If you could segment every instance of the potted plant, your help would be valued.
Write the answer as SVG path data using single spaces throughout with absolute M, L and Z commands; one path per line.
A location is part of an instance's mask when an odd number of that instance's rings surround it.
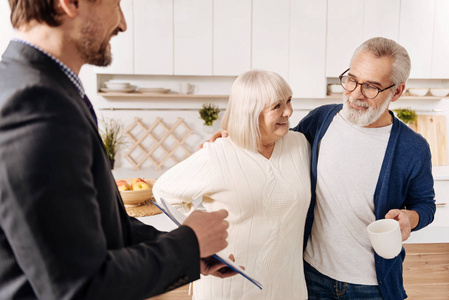
M 396 114 L 398 118 L 404 122 L 405 124 L 409 124 L 413 123 L 417 120 L 417 116 L 416 111 L 409 108 L 399 108 L 393 110 Z
M 114 168 L 115 158 L 116 154 L 118 153 L 120 149 L 123 144 L 123 136 L 121 135 L 122 125 L 118 123 L 113 119 L 107 120 L 103 119 L 102 122 L 103 128 L 100 132 L 110 164 L 112 169 Z
M 220 113 L 220 109 L 215 105 L 214 105 L 210 103 L 206 104 L 203 104 L 203 108 L 199 110 L 200 118 L 204 121 L 204 125 L 208 126 L 212 126 L 214 121 L 218 119 L 219 118 L 218 114 Z

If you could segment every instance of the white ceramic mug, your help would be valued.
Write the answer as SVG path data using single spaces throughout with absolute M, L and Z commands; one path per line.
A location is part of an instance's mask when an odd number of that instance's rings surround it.
M 400 229 L 399 222 L 393 219 L 382 219 L 373 222 L 368 225 L 367 229 L 370 241 L 375 252 L 380 256 L 386 259 L 391 259 L 397 256 L 401 252 L 402 246 L 402 238 Z
M 198 92 L 198 88 L 197 86 L 190 83 L 181 83 L 181 85 L 180 90 L 181 94 L 194 94 L 197 90 Z

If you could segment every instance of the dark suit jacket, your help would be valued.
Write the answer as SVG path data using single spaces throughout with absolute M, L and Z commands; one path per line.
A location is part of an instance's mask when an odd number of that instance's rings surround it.
M 43 53 L 22 43 L 12 41 L 0 61 L 0 299 L 140 299 L 159 294 L 199 278 L 199 247 L 195 234 L 189 227 L 183 226 L 170 233 L 162 233 L 127 216 L 108 163 L 102 142 L 91 115 L 76 89 L 56 63 Z

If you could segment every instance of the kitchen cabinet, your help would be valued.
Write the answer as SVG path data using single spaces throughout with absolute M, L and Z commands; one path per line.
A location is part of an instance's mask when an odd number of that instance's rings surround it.
M 449 243 L 449 202 L 447 198 L 449 191 L 449 166 L 434 166 L 432 170 L 434 181 L 435 198 L 437 205 L 435 215 L 433 222 L 424 228 L 417 231 L 413 231 L 408 240 L 404 242 L 408 244 L 431 243 Z
M 398 41 L 399 35 L 399 19 L 401 3 L 401 0 L 365 0 L 365 4 L 363 18 L 364 18 L 363 33 L 363 41 L 373 37 L 383 37 Z
M 349 67 L 352 56 L 356 48 L 367 39 L 374 37 L 380 36 L 392 39 L 397 41 L 399 36 L 399 20 L 401 0 L 366 0 L 362 1 L 358 0 L 335 0 L 328 1 L 327 32 L 326 67 L 326 77 L 337 77 Z
M 134 0 L 134 34 L 135 38 L 134 43 L 134 53 L 129 52 L 128 56 L 134 55 L 134 66 L 135 74 L 146 74 L 173 75 L 174 71 L 173 57 L 174 49 L 174 43 L 173 39 L 174 35 L 173 26 L 173 0 Z
M 240 1 L 236 0 L 229 1 L 221 0 L 210 1 L 198 0 L 179 1 L 175 0 L 134 0 L 134 36 L 139 37 L 134 40 L 134 74 L 173 75 L 236 75 L 250 69 L 251 63 L 251 0 Z
M 326 24 L 327 0 L 317 0 L 313 1 L 303 0 L 291 1 L 290 14 L 289 58 L 289 72 L 288 81 L 293 91 L 293 97 L 308 98 L 324 98 L 326 95 L 326 85 L 327 85 L 325 73 L 326 49 Z
M 11 24 L 10 19 L 10 7 L 8 3 L 8 1 L 0 1 L 0 57 L 6 49 L 9 43 L 14 36 L 15 32 Z
M 314 1 L 298 0 L 212 0 L 130 0 L 122 2 L 123 10 L 128 22 L 128 31 L 112 39 L 113 65 L 107 68 L 98 68 L 98 73 L 115 74 L 206 76 L 236 76 L 252 68 L 272 70 L 284 77 L 292 87 L 295 97 L 306 98 L 325 98 L 327 78 L 336 78 L 348 67 L 354 50 L 364 41 L 375 36 L 383 36 L 397 41 L 406 47 L 412 59 L 411 78 L 425 79 L 434 78 L 449 79 L 449 2 L 445 0 L 321 0 Z
M 225 76 L 234 75 L 238 75 L 250 69 L 251 67 L 251 40 L 252 0 L 214 0 L 213 15 L 213 75 L 220 75 Z
M 276 72 L 288 81 L 289 77 L 289 18 L 290 0 L 279 0 L 275 1 L 269 0 L 253 0 L 253 17 L 252 40 L 252 68 L 257 69 L 264 69 Z
M 364 1 L 356 0 L 334 0 L 328 2 L 327 29 L 326 65 L 326 77 L 337 77 L 348 68 L 353 52 L 363 41 L 363 19 Z
M 409 0 L 401 2 L 400 24 L 399 33 L 399 43 L 406 48 L 410 56 L 412 63 L 410 78 L 430 78 L 431 73 L 432 51 L 434 26 L 435 4 L 435 0 Z
M 209 0 L 174 0 L 174 75 L 212 75 L 212 33 L 213 23 L 212 19 L 213 5 L 213 1 Z
M 364 41 L 375 36 L 381 36 L 395 40 L 406 48 L 411 58 L 412 66 L 410 78 L 425 79 L 438 78 L 449 79 L 449 60 L 447 56 L 449 49 L 449 2 L 444 0 L 333 0 L 328 2 L 326 61 L 326 76 L 335 78 L 348 67 L 354 50 Z
M 119 34 L 111 39 L 110 43 L 111 47 L 112 58 L 112 64 L 107 67 L 96 67 L 95 70 L 97 73 L 108 74 L 134 74 L 134 33 L 133 10 L 133 1 L 121 1 L 120 3 L 127 25 L 127 30 L 124 32 L 119 32 Z
M 431 74 L 431 78 L 449 78 L 449 59 L 448 55 L 449 51 L 449 1 L 445 0 L 436 0 L 435 9 L 435 14 L 434 27 L 432 57 Z

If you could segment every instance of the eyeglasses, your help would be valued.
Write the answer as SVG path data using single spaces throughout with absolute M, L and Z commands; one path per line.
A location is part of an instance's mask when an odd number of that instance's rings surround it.
M 361 91 L 362 95 L 369 99 L 371 99 L 376 98 L 379 93 L 389 89 L 396 85 L 394 84 L 384 89 L 380 89 L 377 87 L 369 83 L 362 83 L 362 84 L 358 82 L 353 78 L 344 74 L 348 72 L 351 69 L 347 69 L 346 71 L 342 73 L 339 77 L 341 86 L 347 91 L 351 92 L 355 90 L 359 84 L 361 87 Z

